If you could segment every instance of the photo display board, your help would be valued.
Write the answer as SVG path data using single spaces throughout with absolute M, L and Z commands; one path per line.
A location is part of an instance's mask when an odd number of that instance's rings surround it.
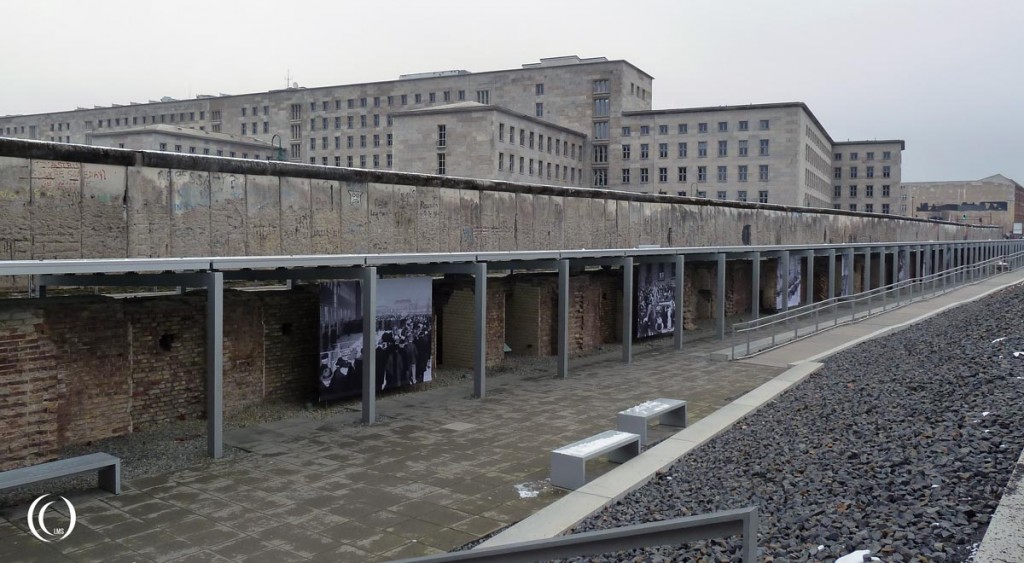
M 375 358 L 376 362 L 375 384 L 378 392 L 432 381 L 432 279 L 428 277 L 409 277 L 378 280 L 377 318 Z M 331 281 L 320 285 L 320 360 L 317 386 L 319 401 L 325 401 L 361 395 L 364 351 L 362 332 L 363 317 L 361 287 L 357 281 Z
M 801 282 L 801 260 L 798 258 L 791 258 L 789 262 L 789 269 L 788 276 L 783 270 L 783 260 L 778 258 L 776 294 L 776 309 L 782 310 L 784 302 L 784 295 L 788 300 L 788 307 L 794 307 L 800 305 Z
M 649 263 L 638 265 L 636 297 L 636 335 L 638 339 L 673 333 L 675 317 L 675 296 L 676 276 L 674 263 Z

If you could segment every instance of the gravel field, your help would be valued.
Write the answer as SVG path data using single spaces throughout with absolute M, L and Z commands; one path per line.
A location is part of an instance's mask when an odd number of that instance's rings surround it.
M 576 533 L 753 505 L 759 506 L 760 525 L 758 543 L 762 561 L 832 561 L 857 549 L 869 549 L 883 561 L 968 561 L 985 531 L 1024 444 L 1024 287 L 1016 286 L 877 340 L 870 341 L 830 357 L 823 369 L 717 438 L 686 456 L 668 471 L 578 526 Z M 739 541 L 722 540 L 609 555 L 597 561 L 701 561 L 738 559 Z

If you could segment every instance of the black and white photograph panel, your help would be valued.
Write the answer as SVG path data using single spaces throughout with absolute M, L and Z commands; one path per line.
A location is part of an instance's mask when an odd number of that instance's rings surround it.
M 663 334 L 669 334 L 674 331 L 675 311 L 675 286 L 676 280 L 674 263 L 650 263 L 638 266 L 637 285 L 636 334 L 638 338 L 645 338 Z
M 800 305 L 802 268 L 800 259 L 795 257 L 790 257 L 788 274 L 784 274 L 783 269 L 783 262 L 781 258 L 778 260 L 778 264 L 776 280 L 776 308 L 781 310 L 784 306 L 784 294 L 788 307 L 794 307 Z

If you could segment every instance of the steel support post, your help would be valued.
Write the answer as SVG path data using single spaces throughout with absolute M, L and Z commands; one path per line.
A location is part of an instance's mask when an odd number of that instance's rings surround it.
M 752 289 L 751 298 L 751 318 L 754 320 L 759 319 L 760 311 L 760 295 L 761 291 L 760 282 L 760 272 L 761 252 L 754 252 L 752 259 L 752 268 L 751 285 Z
M 872 249 L 870 248 L 865 249 L 864 272 L 863 271 L 864 285 L 863 290 L 868 292 L 872 290 L 871 266 L 872 258 Z M 869 311 L 871 307 L 872 298 L 869 294 L 867 299 Z
M 633 314 L 632 307 L 633 285 L 633 257 L 624 257 L 622 267 L 623 288 L 622 303 L 622 361 L 627 364 L 631 363 L 632 357 L 632 322 Z
M 486 391 L 486 356 L 487 282 L 487 263 L 483 262 L 473 263 L 474 277 L 474 351 L 473 355 L 474 371 L 474 387 L 473 396 L 477 398 L 484 398 Z
M 214 459 L 223 457 L 223 272 L 210 272 L 205 275 L 207 279 L 206 332 L 207 339 L 206 354 L 206 395 L 208 455 Z
M 815 256 L 813 250 L 807 253 L 807 304 L 813 304 L 814 302 L 815 281 L 814 270 L 814 266 Z
M 716 306 L 716 326 L 717 336 L 719 340 L 723 340 L 725 336 L 726 323 L 725 314 L 726 309 L 725 305 L 726 297 L 726 253 L 719 253 L 717 256 L 716 278 L 717 277 L 716 289 L 717 293 Z
M 830 248 L 827 255 L 828 263 L 828 270 L 827 291 L 826 300 L 833 299 L 836 295 L 835 272 L 836 274 L 836 251 L 834 248 Z
M 916 270 L 918 283 L 917 284 L 920 290 L 923 292 L 924 264 L 924 253 L 925 253 L 923 245 L 918 245 L 917 250 L 917 266 Z
M 887 277 L 889 268 L 887 263 L 888 257 L 888 251 L 886 247 L 882 247 L 880 255 L 879 274 L 879 289 L 881 290 L 882 300 L 882 307 L 884 312 L 887 301 L 887 286 L 889 285 L 887 282 Z
M 674 260 L 676 277 L 675 286 L 674 337 L 674 343 L 675 349 L 679 351 L 683 350 L 684 321 L 685 319 L 684 311 L 685 299 L 685 255 L 675 255 Z
M 564 378 L 568 376 L 569 361 L 568 352 L 568 322 L 570 297 L 569 276 L 569 260 L 558 260 L 558 324 L 557 328 L 558 356 L 557 373 L 559 377 Z M 622 319 L 624 324 L 630 323 L 629 319 Z
M 361 421 L 366 424 L 373 424 L 376 420 L 376 393 L 377 389 L 376 370 L 377 312 L 377 267 L 365 267 L 362 272 L 361 284 L 363 321 L 362 333 L 363 339 L 362 353 L 363 359 L 362 390 L 362 406 Z
M 777 288 L 777 294 L 781 294 L 781 311 L 785 312 L 789 310 L 788 290 L 790 263 L 790 253 L 787 249 L 781 252 L 779 262 L 779 267 L 782 271 L 781 276 L 777 275 L 776 276 L 777 281 L 781 277 L 782 288 Z

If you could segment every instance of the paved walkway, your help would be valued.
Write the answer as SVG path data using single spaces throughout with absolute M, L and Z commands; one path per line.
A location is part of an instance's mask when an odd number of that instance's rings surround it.
M 620 364 L 615 351 L 602 358 L 575 361 L 568 380 L 556 379 L 553 359 L 547 374 L 525 377 L 492 374 L 488 381 L 489 395 L 485 400 L 470 399 L 471 384 L 381 398 L 377 407 L 385 422 L 368 427 L 359 425 L 356 411 L 323 422 L 301 417 L 228 433 L 227 443 L 249 451 L 232 459 L 129 482 L 119 497 L 95 489 L 71 494 L 79 519 L 73 534 L 58 543 L 45 544 L 26 533 L 26 505 L 0 511 L 0 561 L 378 561 L 448 550 L 525 518 L 565 495 L 545 484 L 551 449 L 614 426 L 614 413 L 645 400 L 662 396 L 687 398 L 691 422 L 703 418 L 739 396 L 782 373 L 787 365 L 830 347 L 827 341 L 848 342 L 856 337 L 838 329 L 741 362 L 710 362 L 706 356 L 722 345 L 713 339 L 689 343 L 682 354 L 662 348 L 641 352 L 630 366 Z M 988 281 L 941 297 L 954 303 L 986 290 Z M 898 322 L 902 309 L 869 321 L 881 326 Z M 934 309 L 938 299 L 915 305 Z M 655 439 L 670 435 L 655 428 Z

